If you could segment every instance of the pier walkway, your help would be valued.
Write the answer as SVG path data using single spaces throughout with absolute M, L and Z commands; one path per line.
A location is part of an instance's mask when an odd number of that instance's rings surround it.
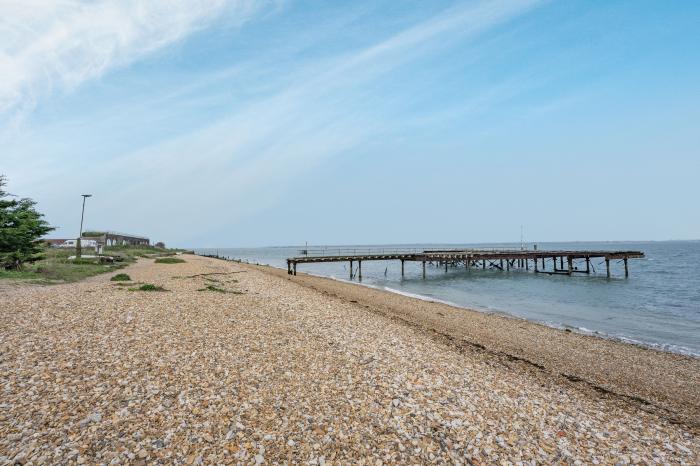
M 426 264 L 444 266 L 446 273 L 449 266 L 456 267 L 463 266 L 467 271 L 473 268 L 502 270 L 521 269 L 538 273 L 571 275 L 577 273 L 589 274 L 595 272 L 592 259 L 605 260 L 607 278 L 611 277 L 610 260 L 623 261 L 625 278 L 629 276 L 628 259 L 644 258 L 644 253 L 640 251 L 568 250 L 538 250 L 482 248 L 476 249 L 413 249 L 405 248 L 389 249 L 377 248 L 320 249 L 316 250 L 305 249 L 300 251 L 300 256 L 287 259 L 288 274 L 296 275 L 298 264 L 334 262 L 350 262 L 350 279 L 355 276 L 362 280 L 362 261 L 390 261 L 397 260 L 401 262 L 401 276 L 404 277 L 404 265 L 406 261 L 422 263 L 422 278 L 426 278 Z M 353 265 L 357 261 L 357 272 L 353 273 Z

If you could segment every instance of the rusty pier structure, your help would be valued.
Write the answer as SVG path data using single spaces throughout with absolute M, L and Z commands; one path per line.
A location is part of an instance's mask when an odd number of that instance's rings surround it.
M 338 262 L 349 262 L 350 279 L 357 278 L 362 281 L 362 261 L 400 261 L 402 279 L 404 275 L 405 262 L 417 262 L 422 264 L 422 278 L 426 279 L 426 265 L 444 267 L 445 273 L 451 268 L 461 267 L 467 271 L 493 269 L 505 272 L 518 270 L 551 275 L 596 274 L 594 262 L 604 261 L 606 277 L 611 279 L 611 261 L 621 261 L 624 265 L 624 278 L 629 277 L 629 259 L 644 258 L 643 251 L 573 250 L 540 250 L 479 248 L 475 249 L 387 249 L 379 248 L 357 249 L 321 249 L 315 250 L 307 248 L 299 251 L 301 255 L 287 259 L 288 274 L 296 276 L 298 264 Z M 358 268 L 353 268 L 356 263 Z

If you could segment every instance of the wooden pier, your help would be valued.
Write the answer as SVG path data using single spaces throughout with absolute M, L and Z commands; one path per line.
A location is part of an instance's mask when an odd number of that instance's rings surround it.
M 400 261 L 402 279 L 404 275 L 404 266 L 406 261 L 422 263 L 422 278 L 426 279 L 426 265 L 444 266 L 445 272 L 451 267 L 462 267 L 468 271 L 472 269 L 496 269 L 502 271 L 519 269 L 552 275 L 556 274 L 571 275 L 578 273 L 586 274 L 595 273 L 593 261 L 602 259 L 605 263 L 607 278 L 611 277 L 611 261 L 622 261 L 624 265 L 624 277 L 629 277 L 629 259 L 644 258 L 644 253 L 640 251 L 546 250 L 490 249 L 399 250 L 371 249 L 322 250 L 316 251 L 305 249 L 304 255 L 287 259 L 288 274 L 296 275 L 298 264 L 336 262 L 348 262 L 350 266 L 350 279 L 357 278 L 362 281 L 362 261 Z M 357 262 L 357 270 L 352 268 Z

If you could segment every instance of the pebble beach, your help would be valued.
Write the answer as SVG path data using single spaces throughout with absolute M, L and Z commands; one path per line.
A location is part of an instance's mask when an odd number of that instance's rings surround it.
M 700 360 L 570 333 L 503 317 L 484 314 L 301 274 L 292 278 L 278 270 L 183 254 L 184 264 L 157 264 L 146 258 L 123 270 L 136 282 L 160 285 L 165 291 L 131 291 L 102 275 L 74 284 L 43 286 L 24 284 L 0 284 L 0 464 L 468 464 L 695 464 L 699 463 Z

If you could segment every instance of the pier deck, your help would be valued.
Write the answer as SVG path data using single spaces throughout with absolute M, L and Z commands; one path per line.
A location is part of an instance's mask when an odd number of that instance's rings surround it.
M 644 252 L 638 251 L 548 250 L 494 249 L 453 249 L 431 250 L 392 249 L 362 250 L 353 249 L 339 250 L 300 250 L 303 255 L 287 259 L 288 273 L 296 276 L 297 264 L 333 262 L 350 262 L 350 278 L 362 279 L 362 261 L 390 261 L 397 260 L 401 262 L 401 275 L 404 276 L 404 265 L 406 261 L 422 263 L 422 277 L 426 278 L 426 264 L 444 266 L 446 272 L 450 266 L 455 267 L 463 266 L 467 270 L 474 268 L 503 270 L 520 269 L 531 270 L 538 273 L 571 275 L 575 273 L 591 274 L 592 268 L 591 260 L 600 258 L 605 261 L 607 278 L 611 277 L 610 260 L 619 260 L 623 261 L 625 277 L 629 276 L 628 259 L 644 258 Z M 357 261 L 357 271 L 353 272 L 353 265 Z

